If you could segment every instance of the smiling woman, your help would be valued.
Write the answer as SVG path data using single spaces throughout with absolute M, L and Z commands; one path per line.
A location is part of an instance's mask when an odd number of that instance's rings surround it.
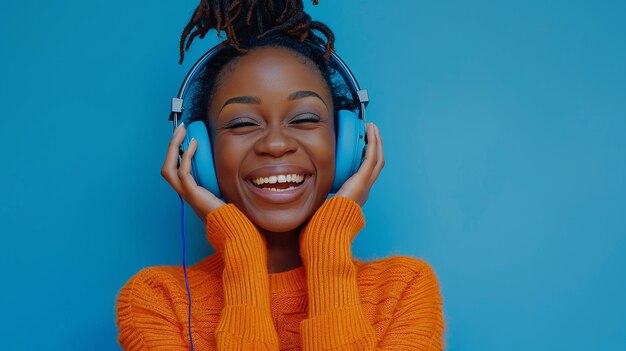
M 189 142 L 178 166 L 179 149 L 188 131 L 181 122 L 170 142 L 161 174 L 206 224 L 207 238 L 217 251 L 187 271 L 180 267 L 155 267 L 141 270 L 121 290 L 117 306 L 120 344 L 127 350 L 177 349 L 232 350 L 317 350 L 324 349 L 347 350 L 441 350 L 443 325 L 441 299 L 435 274 L 425 262 L 409 257 L 394 257 L 365 263 L 352 257 L 349 245 L 365 223 L 361 209 L 384 164 L 382 142 L 377 126 L 367 125 L 368 148 L 358 170 L 335 189 L 338 138 L 343 134 L 341 111 L 353 109 L 357 97 L 346 93 L 345 87 L 332 79 L 333 68 L 330 61 L 334 40 L 331 30 L 304 13 L 301 1 L 202 1 L 184 31 L 180 47 L 211 29 L 225 30 L 228 36 L 223 48 L 204 68 L 194 93 L 193 120 L 206 124 L 220 196 L 199 185 L 192 169 L 192 159 L 201 146 L 195 138 Z M 314 30 L 321 32 L 327 38 L 323 41 Z

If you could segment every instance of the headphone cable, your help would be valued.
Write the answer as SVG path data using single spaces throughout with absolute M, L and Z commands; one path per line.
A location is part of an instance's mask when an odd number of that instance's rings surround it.
M 181 227 L 182 249 L 182 264 L 185 281 L 187 293 L 188 303 L 188 331 L 190 342 L 191 350 L 194 351 L 192 331 L 191 324 L 191 317 L 192 305 L 190 289 L 189 284 L 186 267 L 186 253 L 185 246 L 184 223 L 184 202 L 179 193 L 178 195 L 181 202 Z

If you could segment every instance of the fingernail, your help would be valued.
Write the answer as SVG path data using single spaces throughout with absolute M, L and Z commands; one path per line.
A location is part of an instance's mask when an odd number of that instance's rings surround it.
M 190 139 L 190 144 L 195 141 L 195 138 L 192 137 L 191 141 Z
M 181 127 L 185 126 L 184 125 L 184 122 L 181 122 L 177 127 L 176 129 L 177 131 L 181 129 Z

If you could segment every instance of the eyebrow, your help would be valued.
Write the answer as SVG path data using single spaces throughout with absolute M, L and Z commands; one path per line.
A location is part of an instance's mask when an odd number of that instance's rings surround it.
M 320 95 L 312 91 L 296 91 L 288 96 L 288 100 L 290 101 L 307 97 L 315 97 L 322 101 L 326 107 L 328 107 Z
M 230 104 L 238 103 L 247 104 L 259 104 L 261 103 L 261 99 L 257 97 L 251 96 L 237 96 L 239 97 L 234 97 L 227 100 L 223 105 L 220 110 L 220 113 L 224 108 L 224 107 Z
M 251 96 L 237 96 L 239 97 L 234 97 L 227 100 L 220 109 L 220 113 L 224 108 L 224 107 L 230 104 L 238 103 L 245 104 L 261 104 L 261 100 L 259 97 Z M 312 91 L 296 91 L 288 96 L 287 100 L 291 101 L 308 97 L 315 97 L 322 101 L 327 108 L 328 107 L 320 95 Z

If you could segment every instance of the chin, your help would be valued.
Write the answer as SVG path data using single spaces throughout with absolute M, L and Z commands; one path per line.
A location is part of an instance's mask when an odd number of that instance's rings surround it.
M 289 207 L 285 206 L 277 206 L 274 208 L 269 209 L 249 208 L 249 213 L 245 213 L 251 221 L 257 226 L 269 232 L 280 233 L 284 233 L 296 230 L 309 220 L 319 206 L 312 204 L 308 206 L 293 206 Z
M 279 233 L 284 233 L 291 232 L 295 230 L 308 220 L 308 218 L 300 217 L 302 218 L 296 218 L 290 215 L 285 216 L 265 216 L 254 221 L 258 227 L 263 229 L 268 232 Z

